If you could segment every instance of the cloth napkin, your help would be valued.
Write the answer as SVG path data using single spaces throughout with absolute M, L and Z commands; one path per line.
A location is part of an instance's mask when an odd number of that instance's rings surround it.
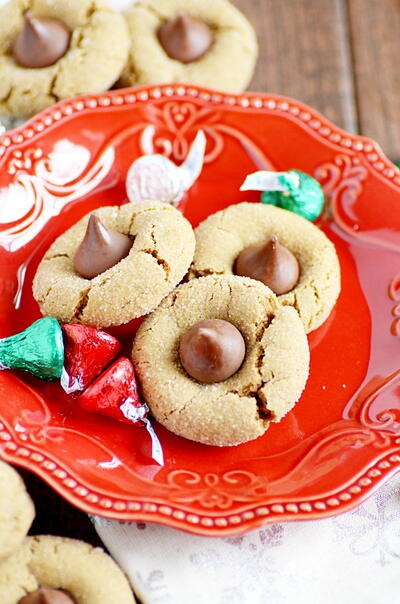
M 333 518 L 311 521 L 271 524 L 241 536 L 222 538 L 198 537 L 159 525 L 147 523 L 124 523 L 97 518 L 93 519 L 97 532 L 110 552 L 126 573 L 137 596 L 146 604 L 321 604 L 376 604 L 400 601 L 400 476 L 396 476 L 358 509 Z

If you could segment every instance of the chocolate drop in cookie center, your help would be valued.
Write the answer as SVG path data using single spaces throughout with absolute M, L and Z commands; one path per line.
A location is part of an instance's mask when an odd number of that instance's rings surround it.
M 246 348 L 243 336 L 237 328 L 228 321 L 217 319 L 207 319 L 199 322 L 192 326 L 181 338 L 179 352 L 182 365 L 189 375 L 199 381 L 208 383 L 221 382 L 232 376 L 241 366 L 246 352 Z
M 299 265 L 297 260 L 293 253 L 284 246 L 280 244 L 276 236 L 272 236 L 270 240 L 265 243 L 252 245 L 244 249 L 237 258 L 234 269 L 236 275 L 248 277 L 262 282 L 272 290 L 275 294 L 280 295 L 288 292 L 294 288 L 298 281 L 299 277 Z
M 159 40 L 163 48 L 168 56 L 183 63 L 190 63 L 196 61 L 206 54 L 212 45 L 214 40 L 214 36 L 210 27 L 204 22 L 194 18 L 182 12 L 175 18 L 168 20 L 159 28 L 158 33 Z
M 24 16 L 24 23 L 22 29 L 15 39 L 13 46 L 13 55 L 16 62 L 21 66 L 29 68 L 40 68 L 52 65 L 65 55 L 69 48 L 71 35 L 71 31 L 60 21 L 55 19 L 37 18 L 31 15 L 28 11 Z
M 85 235 L 74 256 L 74 267 L 77 273 L 84 278 L 91 279 L 97 276 L 115 265 L 121 260 L 127 256 L 133 244 L 133 240 L 128 236 L 106 227 L 95 214 L 92 214 L 89 219 Z
M 76 604 L 76 601 L 69 596 L 65 591 L 48 587 L 41 587 L 33 592 L 29 593 L 21 598 L 18 602 L 18 604 Z

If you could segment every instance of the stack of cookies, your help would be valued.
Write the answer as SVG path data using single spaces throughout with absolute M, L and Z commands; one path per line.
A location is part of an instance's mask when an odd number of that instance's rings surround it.
M 0 592 L 2 604 L 78 604 L 82 603 L 101 604 L 114 602 L 120 604 L 134 604 L 135 600 L 127 580 L 121 571 L 109 556 L 99 549 L 77 540 L 51 536 L 26 537 L 34 516 L 34 506 L 17 472 L 4 462 L 0 462 Z

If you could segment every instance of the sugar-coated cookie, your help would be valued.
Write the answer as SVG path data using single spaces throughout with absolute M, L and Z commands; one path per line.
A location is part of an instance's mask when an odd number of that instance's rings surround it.
M 13 555 L 0 563 L 0 591 L 2 604 L 18 604 L 21 598 L 43 586 L 63 590 L 69 595 L 76 604 L 134 604 L 135 601 L 127 580 L 114 561 L 99 548 L 95 548 L 83 542 L 65 538 L 49 536 L 36 536 L 27 538 Z
M 40 307 L 42 314 L 52 316 L 66 323 L 81 323 L 97 327 L 104 327 L 123 324 L 152 311 L 160 302 L 184 277 L 193 258 L 195 243 L 194 233 L 190 224 L 179 211 L 169 205 L 156 202 L 143 203 L 99 208 L 95 212 L 105 226 L 131 237 L 134 242 L 128 255 L 106 271 L 91 279 L 87 279 L 79 275 L 74 268 L 75 253 L 84 236 L 88 222 L 89 214 L 59 237 L 48 250 L 40 263 L 33 281 L 33 294 Z
M 35 513 L 33 504 L 31 499 L 26 491 L 25 486 L 19 475 L 11 466 L 4 462 L 0 461 L 0 560 L 9 555 L 17 548 L 25 537 L 31 525 Z
M 126 22 L 121 14 L 113 10 L 100 0 L 72 0 L 55 2 L 51 0 L 12 0 L 0 8 L 0 114 L 15 117 L 28 117 L 58 101 L 75 95 L 105 91 L 118 79 L 128 55 L 129 40 Z M 71 33 L 68 51 L 53 64 L 39 68 L 25 67 L 16 61 L 13 50 L 16 39 L 23 27 L 25 14 L 28 10 L 34 18 L 56 19 L 66 26 Z M 59 34 L 55 34 L 55 40 L 58 40 Z
M 130 9 L 126 15 L 131 43 L 129 59 L 121 77 L 121 82 L 124 86 L 143 84 L 179 82 L 191 83 L 236 93 L 245 90 L 249 83 L 253 74 L 258 52 L 257 40 L 253 29 L 243 14 L 227 0 L 141 0 Z M 181 12 L 190 25 L 172 23 L 172 32 L 167 32 L 166 37 L 176 36 L 170 45 L 179 47 L 179 36 L 181 36 L 181 46 L 187 53 L 188 39 L 196 48 L 200 45 L 201 56 L 195 60 L 184 62 L 169 54 L 161 43 L 160 29 L 171 20 L 182 18 Z M 210 47 L 204 46 L 204 34 L 201 30 L 203 24 L 209 29 L 212 39 Z M 194 27 L 188 21 L 195 19 L 196 32 L 187 30 Z M 187 60 L 191 57 L 181 57 Z
M 288 248 L 297 259 L 300 271 L 298 282 L 290 292 L 278 296 L 279 301 L 284 305 L 294 306 L 302 319 L 306 334 L 320 326 L 330 314 L 340 292 L 340 266 L 334 245 L 319 228 L 303 218 L 291 212 L 265 204 L 244 202 L 229 207 L 210 216 L 195 229 L 196 241 L 196 250 L 190 273 L 191 278 L 207 275 L 230 275 L 234 273 L 236 260 L 241 252 L 249 246 L 266 241 L 274 235 L 278 237 L 279 242 Z
M 309 366 L 309 352 L 307 339 L 299 316 L 293 308 L 281 306 L 271 290 L 258 281 L 236 276 L 210 276 L 193 280 L 178 287 L 163 302 L 144 322 L 139 329 L 134 342 L 132 357 L 146 400 L 154 417 L 164 426 L 180 436 L 207 444 L 220 446 L 240 444 L 264 434 L 271 421 L 278 422 L 294 405 L 299 398 L 307 381 Z M 181 339 L 192 326 L 203 319 L 220 319 L 230 322 L 240 331 L 245 341 L 246 351 L 242 367 L 229 378 L 217 383 L 207 384 L 190 377 L 181 364 L 179 352 Z

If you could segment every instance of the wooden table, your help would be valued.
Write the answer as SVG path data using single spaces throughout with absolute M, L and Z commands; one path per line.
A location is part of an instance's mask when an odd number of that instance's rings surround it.
M 251 89 L 280 93 L 294 97 L 311 105 L 337 124 L 348 130 L 361 133 L 377 140 L 392 160 L 400 160 L 400 33 L 400 0 L 236 0 L 236 5 L 246 13 L 256 29 L 260 44 L 260 56 Z M 38 479 L 24 471 L 23 475 L 37 506 L 37 516 L 32 529 L 32 533 L 49 533 L 80 538 L 97 545 L 99 540 L 86 515 L 74 509 L 60 498 Z

